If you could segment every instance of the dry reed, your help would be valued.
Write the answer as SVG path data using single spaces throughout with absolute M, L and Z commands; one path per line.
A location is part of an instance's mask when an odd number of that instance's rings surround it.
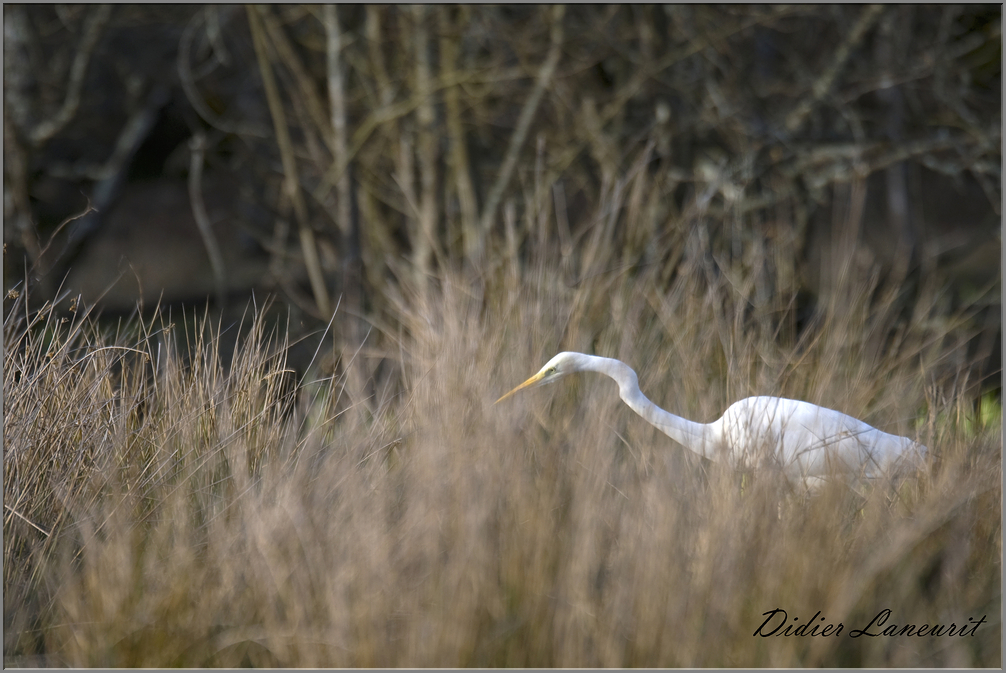
M 1000 666 L 1001 426 L 975 417 L 961 397 L 932 377 L 948 348 L 921 304 L 917 321 L 893 337 L 868 289 L 850 281 L 844 305 L 798 336 L 754 291 L 754 285 L 698 268 L 662 283 L 655 271 L 600 273 L 573 285 L 533 255 L 525 269 L 516 266 L 477 286 L 444 272 L 435 291 L 398 305 L 398 335 L 384 334 L 385 356 L 366 393 L 351 390 L 343 377 L 304 381 L 285 364 L 286 341 L 255 316 L 229 362 L 217 350 L 219 330 L 206 319 L 135 321 L 117 334 L 103 333 L 85 315 L 63 322 L 51 305 L 28 315 L 19 304 L 5 321 L 4 528 L 5 662 L 43 653 L 45 663 L 89 666 Z M 928 470 L 902 483 L 830 488 L 808 500 L 769 475 L 737 475 L 696 459 L 621 406 L 611 383 L 587 375 L 495 405 L 491 402 L 562 348 L 620 357 L 638 369 L 642 388 L 661 406 L 698 420 L 713 420 L 731 400 L 753 393 L 787 394 L 841 409 L 887 430 L 919 437 L 933 452 Z M 985 622 L 967 637 L 850 637 L 886 608 L 893 624 Z M 755 637 L 764 612 L 786 609 L 791 623 L 844 624 L 841 636 Z

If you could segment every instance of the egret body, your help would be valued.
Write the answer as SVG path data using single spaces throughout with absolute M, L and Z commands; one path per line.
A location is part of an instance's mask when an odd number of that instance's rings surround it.
M 920 463 L 927 451 L 926 447 L 906 437 L 888 434 L 846 414 L 802 401 L 766 396 L 749 397 L 732 404 L 719 419 L 709 423 L 697 423 L 672 414 L 655 405 L 639 390 L 637 374 L 620 360 L 563 351 L 555 356 L 536 374 L 500 398 L 497 403 L 523 389 L 552 382 L 574 372 L 598 372 L 617 382 L 621 399 L 634 411 L 663 433 L 700 456 L 740 469 L 778 467 L 793 482 L 816 487 L 824 477 L 840 475 L 874 478 Z

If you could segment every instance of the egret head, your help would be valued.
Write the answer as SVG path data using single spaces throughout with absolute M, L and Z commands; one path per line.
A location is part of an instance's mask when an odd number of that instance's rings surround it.
M 498 399 L 496 404 L 523 389 L 551 383 L 558 380 L 568 374 L 581 370 L 580 365 L 584 356 L 579 353 L 563 352 L 558 354 L 548 361 L 541 370 L 524 382 Z

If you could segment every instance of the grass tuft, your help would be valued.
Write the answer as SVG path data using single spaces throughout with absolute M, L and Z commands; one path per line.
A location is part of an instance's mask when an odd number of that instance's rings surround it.
M 753 281 L 699 272 L 662 280 L 658 271 L 599 275 L 573 286 L 535 263 L 476 288 L 445 272 L 437 289 L 398 308 L 398 331 L 380 337 L 384 355 L 362 387 L 345 376 L 298 375 L 286 364 L 287 341 L 256 314 L 226 361 L 218 349 L 221 327 L 208 319 L 135 321 L 109 334 L 84 315 L 64 322 L 52 304 L 30 314 L 18 303 L 4 319 L 4 523 L 5 663 L 43 655 L 47 663 L 85 667 L 644 666 L 997 666 L 1001 664 L 1001 410 L 986 400 L 977 416 L 964 414 L 962 397 L 937 376 L 946 353 L 944 336 L 929 329 L 924 304 L 916 321 L 898 331 L 869 292 L 844 292 L 847 302 L 798 334 L 782 299 L 760 302 Z M 798 397 L 848 412 L 886 430 L 916 436 L 932 450 L 927 469 L 907 481 L 851 489 L 835 484 L 811 499 L 789 493 L 773 474 L 738 475 L 693 457 L 624 408 L 610 382 L 586 375 L 494 405 L 493 401 L 562 348 L 620 357 L 638 370 L 642 389 L 664 408 L 708 422 L 738 397 L 761 393 Z M 850 638 L 885 608 L 896 625 L 986 620 L 970 638 Z M 819 624 L 844 624 L 840 637 L 756 637 L 764 613 L 779 608 L 798 626 L 820 612 Z

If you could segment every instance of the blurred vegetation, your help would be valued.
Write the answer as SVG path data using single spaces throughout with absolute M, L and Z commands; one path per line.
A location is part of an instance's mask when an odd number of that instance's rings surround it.
M 1001 6 L 971 6 L 63 6 L 4 6 L 4 664 L 40 662 L 90 666 L 1001 666 Z M 930 470 L 907 483 L 831 490 L 810 501 L 778 494 L 781 485 L 701 465 L 619 405 L 608 386 L 584 377 L 496 409 L 491 402 L 563 348 L 617 357 L 638 368 L 642 389 L 664 408 L 706 422 L 743 395 L 776 393 L 839 409 L 889 431 L 916 436 L 934 452 Z M 755 639 L 761 613 L 778 607 L 807 620 L 820 608 L 830 623 L 864 624 L 886 607 L 897 624 L 989 618 L 973 639 Z
M 889 325 L 876 324 L 861 284 L 847 286 L 849 302 L 806 340 L 790 346 L 746 326 L 747 302 L 725 278 L 710 286 L 700 273 L 677 276 L 663 295 L 655 291 L 657 270 L 569 289 L 545 265 L 517 277 L 517 289 L 490 310 L 462 276 L 442 275 L 440 289 L 402 309 L 397 355 L 385 359 L 366 396 L 354 393 L 348 377 L 302 378 L 286 364 L 287 340 L 257 317 L 229 361 L 219 355 L 219 329 L 204 317 L 136 323 L 104 333 L 83 313 L 63 322 L 52 308 L 27 315 L 20 299 L 5 321 L 4 522 L 5 661 L 8 665 L 143 666 L 995 666 L 1001 664 L 1001 416 L 981 426 L 953 422 L 971 414 L 969 401 L 930 376 L 948 351 L 929 329 L 927 308 L 887 351 Z M 620 355 L 639 369 L 641 385 L 661 405 L 702 421 L 716 418 L 729 401 L 750 393 L 776 392 L 841 409 L 892 432 L 911 434 L 931 448 L 926 468 L 903 482 L 878 481 L 850 489 L 837 482 L 807 499 L 770 474 L 739 475 L 689 454 L 623 407 L 610 383 L 586 375 L 494 406 L 495 399 L 562 347 Z M 895 624 L 982 624 L 973 637 L 849 638 L 885 608 Z M 752 634 L 775 607 L 805 622 L 819 610 L 828 624 L 844 624 L 840 638 L 763 638 Z
M 298 311 L 294 326 L 326 325 L 337 304 L 346 318 L 333 333 L 336 351 L 356 352 L 371 323 L 395 330 L 396 304 L 427 292 L 444 270 L 466 269 L 473 283 L 492 284 L 507 265 L 526 265 L 529 249 L 546 250 L 566 283 L 658 266 L 663 286 L 700 256 L 715 274 L 747 274 L 752 291 L 785 303 L 796 292 L 798 329 L 825 311 L 840 274 L 880 274 L 879 291 L 899 292 L 901 312 L 913 303 L 921 281 L 945 285 L 947 311 L 970 308 L 972 338 L 962 355 L 975 365 L 971 381 L 982 389 L 999 388 L 1001 361 L 1001 9 L 994 6 L 854 6 L 338 7 L 288 5 L 275 7 L 15 6 L 5 8 L 5 286 L 13 291 L 28 281 L 37 299 L 56 299 L 59 289 L 93 304 L 116 278 L 133 293 L 106 293 L 103 307 L 129 313 L 141 292 L 146 305 L 215 298 L 216 306 L 242 306 L 250 288 L 279 295 Z M 838 268 L 833 249 L 855 247 L 852 266 Z M 176 232 L 149 243 L 147 257 L 129 248 L 160 231 Z M 192 238 L 176 246 L 185 220 Z

